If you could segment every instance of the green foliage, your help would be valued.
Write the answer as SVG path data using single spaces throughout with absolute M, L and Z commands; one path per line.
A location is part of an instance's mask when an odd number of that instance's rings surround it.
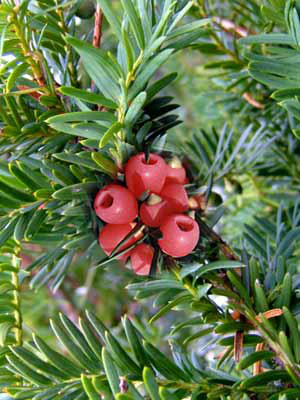
M 300 37 L 299 6 L 293 0 L 248 1 L 126 0 L 70 1 L 42 0 L 21 2 L 6 0 L 0 6 L 0 388 L 5 399 L 100 399 L 108 400 L 297 399 L 300 391 L 299 266 L 300 211 L 299 206 L 299 55 Z M 200 205 L 194 213 L 201 232 L 199 243 L 190 255 L 177 259 L 166 256 L 156 247 L 149 277 L 134 277 L 128 264 L 122 269 L 115 261 L 123 244 L 142 228 L 139 223 L 109 257 L 104 256 L 97 239 L 102 223 L 93 211 L 93 201 L 98 189 L 116 179 L 124 179 L 123 168 L 129 157 L 138 152 L 159 152 L 169 162 L 176 154 L 187 168 L 189 181 L 185 186 L 189 196 L 196 196 Z M 140 240 L 154 245 L 153 237 L 146 231 Z M 101 48 L 91 44 L 93 35 L 101 35 Z
M 22 342 L 22 319 L 20 305 L 20 282 L 24 279 L 24 275 L 20 272 L 20 259 L 14 254 L 12 249 L 12 253 L 5 256 L 1 256 L 0 270 L 1 275 L 0 294 L 1 303 L 0 334 L 0 343 L 2 347 L 7 343 L 20 345 Z
M 299 54 L 299 44 L 300 32 L 299 11 L 293 1 L 287 1 L 284 7 L 281 3 L 275 6 L 273 11 L 275 16 L 281 16 L 281 21 L 285 27 L 285 33 L 272 33 L 250 36 L 241 40 L 243 44 L 251 44 L 252 50 L 246 53 L 246 58 L 250 61 L 249 66 L 249 72 L 254 79 L 268 86 L 271 90 L 278 89 L 272 93 L 272 98 L 281 106 L 288 111 L 291 116 L 299 121 L 299 103 L 297 97 L 297 88 L 299 85 L 297 69 L 297 65 Z M 292 128 L 297 137 L 297 128 L 292 124 Z M 265 49 L 261 53 L 259 45 L 263 45 Z M 279 22 L 275 18 L 274 23 Z

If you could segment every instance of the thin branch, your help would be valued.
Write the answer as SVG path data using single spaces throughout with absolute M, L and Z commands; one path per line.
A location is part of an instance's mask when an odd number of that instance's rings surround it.
M 235 33 L 236 35 L 240 37 L 245 37 L 249 35 L 250 34 L 255 34 L 255 32 L 251 31 L 244 27 L 236 24 L 232 21 L 227 19 L 216 17 L 214 17 L 213 20 L 218 26 L 228 33 L 236 32 Z
M 243 38 L 249 36 L 247 35 L 255 34 L 255 31 L 252 31 L 242 26 L 240 26 L 236 24 L 232 21 L 227 19 L 216 17 L 213 20 L 220 28 L 226 32 L 226 33 L 231 34 L 234 32 L 238 37 Z M 265 105 L 261 103 L 253 98 L 251 94 L 247 92 L 245 92 L 242 97 L 251 105 L 256 108 L 260 109 L 264 109 Z
M 101 45 L 102 33 L 103 13 L 99 5 L 97 5 L 95 17 L 94 31 L 93 36 L 93 46 L 97 48 L 100 48 Z
M 253 98 L 251 94 L 247 92 L 245 92 L 242 97 L 251 105 L 256 108 L 260 109 L 264 109 L 265 108 L 264 104 L 261 103 Z
M 234 340 L 234 358 L 236 363 L 237 363 L 241 360 L 243 352 L 243 340 L 244 334 L 242 331 L 238 331 L 235 333 Z
M 253 376 L 260 374 L 262 371 L 262 362 L 261 360 L 254 363 L 253 368 L 253 373 L 252 371 Z M 257 343 L 255 351 L 258 352 L 263 350 L 265 346 L 265 343 L 261 342 L 263 343 Z
M 215 242 L 216 242 L 220 245 L 220 249 L 226 258 L 230 260 L 239 260 L 235 253 L 234 252 L 224 240 L 212 229 L 199 217 L 197 217 L 197 221 L 200 227 L 200 229 L 204 234 Z
M 103 14 L 102 10 L 99 5 L 97 5 L 95 17 L 94 27 L 93 38 L 93 46 L 96 48 L 100 48 L 101 45 L 102 33 Z M 104 107 L 99 105 L 98 108 L 99 111 L 104 111 L 107 109 Z M 93 81 L 92 83 L 92 89 L 96 88 L 95 87 L 95 83 Z

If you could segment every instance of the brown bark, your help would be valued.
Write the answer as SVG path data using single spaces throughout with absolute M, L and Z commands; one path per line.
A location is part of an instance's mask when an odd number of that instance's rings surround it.
M 95 16 L 95 20 L 93 38 L 93 46 L 97 48 L 100 48 L 101 44 L 102 34 L 102 27 L 103 17 L 103 13 L 99 5 L 97 5 L 96 13 Z

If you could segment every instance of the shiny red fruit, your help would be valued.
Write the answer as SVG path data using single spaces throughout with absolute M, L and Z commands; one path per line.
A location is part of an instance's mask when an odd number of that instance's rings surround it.
M 173 209 L 166 200 L 161 200 L 159 203 L 151 205 L 147 204 L 146 202 L 141 205 L 140 210 L 140 217 L 143 223 L 148 226 L 151 227 L 159 227 L 164 219 L 168 216 L 173 212 Z
M 183 185 L 178 184 L 174 183 L 168 183 L 170 184 L 166 184 L 160 194 L 160 195 L 163 199 L 167 200 L 169 204 L 173 207 L 173 211 L 176 212 L 183 212 L 189 209 L 189 201 L 187 193 Z
M 138 213 L 138 207 L 137 202 L 133 194 L 126 188 L 122 186 L 115 184 L 110 184 L 101 189 L 96 196 L 94 203 L 95 212 L 103 221 L 112 224 L 125 224 L 133 221 L 137 217 Z
M 149 275 L 151 267 L 151 265 L 154 253 L 154 249 L 149 245 L 144 243 L 140 243 L 142 244 L 137 245 L 132 251 L 130 256 L 132 268 L 137 275 Z
M 104 226 L 100 232 L 99 237 L 99 243 L 103 250 L 106 255 L 110 255 L 120 242 L 131 232 L 135 225 L 134 223 L 128 223 L 126 224 L 108 224 Z M 125 243 L 123 245 L 119 250 L 120 251 L 125 249 L 129 247 L 141 238 L 142 234 L 140 233 L 132 237 Z M 126 260 L 130 254 L 130 250 L 119 257 L 122 260 Z
M 169 183 L 185 184 L 186 180 L 186 173 L 185 168 L 181 167 L 173 167 L 169 165 L 167 167 L 167 171 L 166 184 Z
M 167 165 L 163 158 L 155 154 L 150 153 L 148 161 L 146 161 L 144 153 L 140 153 L 130 158 L 125 168 L 125 175 L 127 186 L 134 194 L 138 199 L 144 192 L 148 191 L 154 193 L 159 194 L 162 189 L 164 185 L 167 173 Z
M 163 223 L 160 228 L 163 235 L 162 239 L 159 239 L 158 243 L 162 251 L 167 254 L 175 258 L 179 257 L 183 257 L 189 254 L 193 251 L 197 244 L 199 239 L 200 233 L 199 227 L 196 221 L 186 215 L 180 214 L 173 214 L 165 219 Z

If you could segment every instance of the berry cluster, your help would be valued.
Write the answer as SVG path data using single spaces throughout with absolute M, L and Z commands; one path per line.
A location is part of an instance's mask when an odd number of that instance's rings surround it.
M 118 183 L 107 185 L 98 192 L 94 201 L 95 212 L 100 219 L 106 223 L 99 235 L 99 242 L 105 254 L 110 255 L 114 250 L 132 231 L 136 225 L 136 220 L 138 216 L 142 223 L 150 229 L 159 229 L 162 237 L 158 239 L 158 244 L 162 252 L 173 257 L 183 257 L 191 253 L 196 246 L 199 239 L 199 227 L 196 221 L 185 213 L 190 208 L 188 196 L 184 186 L 187 181 L 185 169 L 181 165 L 177 166 L 167 164 L 163 158 L 156 154 L 150 154 L 147 161 L 143 152 L 130 158 L 125 167 L 125 179 L 127 188 Z M 118 259 L 125 261 L 130 257 L 132 268 L 138 275 L 148 275 L 154 253 L 153 247 L 145 243 L 140 243 L 132 249 L 122 254 Z M 118 250 L 123 251 L 144 237 L 140 229 L 136 234 L 131 236 Z M 147 197 L 145 201 L 140 201 L 146 193 Z

